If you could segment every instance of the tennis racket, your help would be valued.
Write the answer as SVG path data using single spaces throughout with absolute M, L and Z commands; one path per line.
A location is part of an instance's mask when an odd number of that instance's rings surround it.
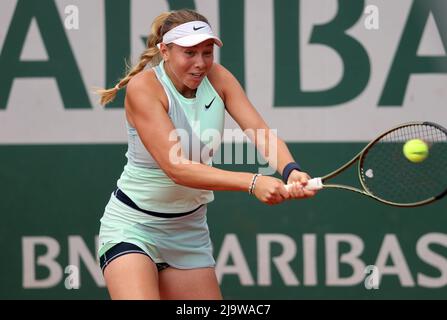
M 424 205 L 440 199 L 447 194 L 447 130 L 438 124 L 427 122 L 413 122 L 400 125 L 383 133 L 372 141 L 351 160 L 336 170 L 324 176 L 309 180 L 306 188 L 310 190 L 317 190 L 331 188 L 347 190 L 364 195 L 389 205 L 401 207 L 414 207 Z M 326 182 L 355 164 L 358 163 L 358 176 L 362 188 L 339 184 L 329 184 Z M 416 161 L 406 157 L 403 151 L 405 143 L 413 139 L 422 140 L 428 148 L 428 154 L 425 159 Z M 291 184 L 285 187 L 290 188 Z

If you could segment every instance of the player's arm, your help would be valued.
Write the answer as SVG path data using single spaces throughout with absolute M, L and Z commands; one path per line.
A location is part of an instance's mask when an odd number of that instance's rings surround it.
M 278 137 L 269 127 L 251 103 L 236 78 L 225 68 L 219 64 L 215 64 L 209 77 L 215 87 L 219 88 L 224 99 L 227 111 L 237 123 L 241 129 L 245 131 L 250 139 L 262 155 L 268 162 L 270 166 L 281 174 L 285 166 L 289 163 L 294 161 L 292 156 L 283 140 Z
M 138 75 L 130 81 L 127 88 L 126 101 L 126 112 L 128 117 L 132 120 L 141 139 L 146 148 L 162 169 L 175 183 L 195 188 L 214 190 L 236 190 L 247 191 L 252 179 L 253 174 L 244 172 L 234 172 L 222 170 L 198 163 L 194 163 L 184 158 L 181 153 L 172 152 L 179 149 L 178 141 L 170 141 L 170 135 L 175 129 L 162 102 L 160 91 L 162 88 L 155 78 L 146 74 L 144 77 Z
M 237 80 L 229 71 L 219 64 L 215 64 L 209 76 L 210 80 L 215 86 L 223 97 L 228 112 L 255 145 L 257 149 L 272 168 L 282 175 L 285 167 L 288 163 L 295 162 L 285 142 L 276 135 L 269 127 L 251 103 Z M 296 198 L 302 198 L 314 196 L 316 192 L 302 189 L 307 183 L 310 178 L 308 173 L 292 170 L 288 178 L 287 182 L 293 185 L 288 190 L 291 197 Z

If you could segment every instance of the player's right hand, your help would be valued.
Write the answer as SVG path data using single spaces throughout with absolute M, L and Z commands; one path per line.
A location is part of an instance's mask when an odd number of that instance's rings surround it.
M 283 182 L 279 179 L 273 177 L 265 176 L 258 176 L 255 187 L 253 193 L 261 202 L 271 205 L 278 204 L 289 198 L 290 196 L 289 192 L 286 189 Z

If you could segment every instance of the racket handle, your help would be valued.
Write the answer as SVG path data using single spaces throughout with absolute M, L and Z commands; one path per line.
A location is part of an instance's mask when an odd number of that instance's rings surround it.
M 306 190 L 314 191 L 321 190 L 323 187 L 322 179 L 320 178 L 315 178 L 308 180 L 308 184 L 305 187 Z M 287 190 L 288 192 L 292 186 L 291 184 L 290 184 L 285 185 L 285 186 Z
M 321 178 L 314 178 L 309 180 L 308 179 L 308 183 L 305 187 L 305 189 L 313 191 L 315 191 L 323 189 L 323 185 L 322 180 Z

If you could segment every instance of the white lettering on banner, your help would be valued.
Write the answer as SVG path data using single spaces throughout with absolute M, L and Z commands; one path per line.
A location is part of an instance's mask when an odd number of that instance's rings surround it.
M 353 286 L 361 284 L 364 278 L 375 290 L 383 280 L 381 269 L 385 269 L 385 276 L 397 274 L 401 285 L 405 288 L 412 280 L 411 275 L 407 274 L 408 267 L 399 246 L 396 235 L 386 235 L 381 245 L 377 260 L 382 264 L 372 271 L 361 258 L 364 250 L 364 242 L 358 235 L 350 234 L 325 234 L 325 246 L 326 264 L 324 268 L 326 272 L 326 286 Z M 299 280 L 290 268 L 296 257 L 289 254 L 296 251 L 296 243 L 290 243 L 290 236 L 280 234 L 270 235 L 258 234 L 256 243 L 258 255 L 257 263 L 258 277 L 257 285 L 272 285 L 271 277 L 273 272 L 270 267 L 271 261 L 266 259 L 271 257 L 268 243 L 274 242 L 281 243 L 284 251 L 280 257 L 280 264 L 272 258 L 273 264 L 281 275 L 284 284 L 291 285 L 290 279 Z M 439 244 L 447 248 L 447 235 L 430 233 L 422 236 L 418 242 L 418 255 L 424 262 L 440 271 L 441 277 L 428 277 L 422 273 L 418 273 L 418 286 L 423 287 L 442 287 L 447 286 L 447 258 L 435 253 L 429 249 L 429 245 Z M 226 236 L 217 260 L 216 271 L 220 283 L 224 281 L 224 275 L 239 274 L 239 279 L 253 279 L 236 235 L 232 234 Z M 318 286 L 316 279 L 317 270 L 316 257 L 316 242 L 317 236 L 313 234 L 303 234 L 303 241 L 303 256 L 304 271 L 303 286 Z M 352 269 L 352 275 L 347 277 L 341 277 L 339 271 L 340 264 L 349 265 Z M 394 261 L 399 261 L 396 268 L 387 266 L 382 260 L 386 256 L 392 256 Z M 349 245 L 349 251 L 339 255 L 339 248 L 340 244 Z M 230 256 L 233 257 L 234 265 L 228 266 L 226 264 Z M 236 265 L 242 266 L 243 275 L 237 270 Z M 300 266 L 295 266 L 294 270 L 300 270 Z M 368 277 L 365 273 L 374 272 Z M 309 270 L 309 266 L 314 266 L 313 270 Z M 248 285 L 253 285 L 251 280 Z M 293 285 L 299 286 L 299 282 Z
M 59 254 L 60 250 L 59 242 L 51 237 L 22 237 L 22 250 L 23 272 L 23 288 L 47 288 L 52 287 L 58 284 L 62 278 L 62 268 L 55 260 Z M 43 267 L 48 270 L 49 274 L 46 279 L 37 279 L 36 271 L 36 267 Z M 45 254 L 41 255 L 36 258 L 36 246 L 42 246 L 47 249 Z
M 441 275 L 440 277 L 431 277 L 418 272 L 417 277 L 418 284 L 424 287 L 431 288 L 438 288 L 443 287 L 447 285 L 447 258 L 430 250 L 429 246 L 433 244 L 443 245 L 441 246 L 447 247 L 447 235 L 439 233 L 432 233 L 422 236 L 418 241 L 416 247 L 417 254 L 421 260 L 435 268 L 440 271 Z
M 257 236 L 258 252 L 258 284 L 262 286 L 267 286 L 271 285 L 271 259 L 279 272 L 285 284 L 289 286 L 292 285 L 298 285 L 299 281 L 290 266 L 291 261 L 295 258 L 296 252 L 296 245 L 292 238 L 288 236 L 280 234 L 263 234 Z M 275 257 L 271 257 L 271 244 L 274 243 L 280 244 L 282 248 L 282 253 Z
M 355 286 L 363 283 L 375 289 L 379 287 L 379 283 L 383 282 L 383 276 L 398 275 L 399 282 L 402 287 L 415 286 L 410 273 L 396 235 L 390 234 L 385 236 L 380 247 L 375 268 L 371 270 L 371 265 L 367 266 L 361 257 L 364 251 L 364 241 L 358 235 L 350 234 L 327 234 L 324 236 L 325 242 L 325 260 L 326 286 Z M 292 285 L 299 286 L 298 278 L 293 270 L 302 270 L 299 266 L 293 264 L 297 246 L 290 236 L 281 234 L 257 234 L 257 251 L 258 255 L 257 264 L 258 276 L 257 285 L 272 285 L 272 270 L 270 266 L 272 261 L 277 270 L 280 274 L 285 285 Z M 242 285 L 254 285 L 252 276 L 237 236 L 233 234 L 227 234 L 223 241 L 217 260 L 216 271 L 220 284 L 224 279 L 225 275 L 238 275 Z M 418 273 L 418 287 L 437 288 L 447 286 L 447 258 L 430 250 L 429 245 L 437 244 L 447 248 L 447 234 L 430 233 L 422 236 L 417 243 L 417 254 L 425 263 L 440 271 L 441 277 L 429 277 L 422 273 Z M 317 280 L 318 268 L 322 267 L 316 263 L 317 234 L 304 234 L 302 238 L 303 254 L 303 286 L 314 286 L 319 284 Z M 278 257 L 271 257 L 269 247 L 272 242 L 280 243 L 283 251 Z M 351 276 L 341 278 L 339 270 L 341 264 L 346 264 L 352 269 Z M 349 246 L 349 250 L 339 256 L 339 248 L 341 244 Z M 394 265 L 390 267 L 386 265 L 386 257 L 391 257 Z M 233 265 L 227 265 L 229 257 L 233 257 Z
M 23 268 L 23 288 L 27 289 L 36 288 L 49 288 L 54 287 L 60 283 L 63 279 L 62 266 L 58 261 L 60 250 L 60 244 L 56 239 L 47 236 L 33 237 L 24 236 L 22 240 Z M 64 270 L 68 275 L 64 282 L 66 289 L 78 289 L 81 285 L 81 276 L 77 270 L 80 271 L 81 259 L 98 287 L 104 287 L 105 283 L 95 254 L 92 255 L 81 236 L 70 236 L 68 239 L 68 255 L 69 265 Z M 44 274 L 48 274 L 47 278 L 38 279 L 36 272 L 37 267 L 43 268 L 47 270 Z M 42 247 L 46 249 L 46 253 L 36 257 L 36 247 Z M 96 244 L 96 253 L 98 246 L 98 236 L 95 241 Z
M 297 247 L 297 242 L 288 234 L 257 234 L 256 239 L 256 257 L 251 261 L 255 264 L 251 266 L 236 234 L 226 234 L 216 258 L 216 273 L 219 283 L 224 282 L 226 277 L 236 277 L 242 286 L 267 286 L 280 285 L 309 287 L 313 286 L 342 287 L 364 285 L 366 289 L 377 289 L 392 276 L 397 278 L 401 287 L 443 288 L 447 286 L 447 256 L 443 256 L 439 247 L 447 248 L 447 234 L 437 233 L 429 233 L 420 236 L 415 245 L 415 251 L 419 259 L 432 270 L 429 276 L 418 269 L 421 265 L 414 263 L 410 264 L 416 269 L 411 270 L 405 258 L 415 253 L 402 251 L 396 234 L 385 234 L 376 256 L 376 263 L 370 265 L 364 260 L 365 242 L 360 236 L 353 234 L 329 234 L 321 236 L 315 234 L 303 234 L 300 248 Z M 46 236 L 24 236 L 22 240 L 23 278 L 23 288 L 52 288 L 63 282 L 67 289 L 81 288 L 81 279 L 87 275 L 81 272 L 81 261 L 87 266 L 86 270 L 99 288 L 105 286 L 98 263 L 94 258 L 81 236 L 69 236 L 67 250 L 60 252 L 61 245 L 56 239 Z M 317 240 L 320 236 L 324 239 L 324 248 L 325 264 L 317 262 Z M 68 258 L 70 265 L 65 268 L 59 263 L 60 253 Z M 340 276 L 340 265 L 348 266 L 351 270 L 349 275 Z M 37 267 L 45 271 L 46 278 L 39 278 L 36 271 Z M 324 281 L 317 281 L 318 270 L 327 277 Z M 272 254 L 271 246 L 280 247 L 280 253 Z M 277 272 L 281 278 L 279 284 L 271 276 Z M 68 275 L 64 282 L 62 270 Z M 257 272 L 256 282 L 251 272 Z M 416 274 L 417 281 L 413 280 L 412 274 Z M 302 257 L 297 257 L 298 252 L 302 252 Z M 97 248 L 98 240 L 96 236 L 95 240 Z M 304 281 L 298 281 L 301 275 Z M 39 247 L 46 250 L 35 250 Z M 37 252 L 44 252 L 36 256 Z
M 348 286 L 357 284 L 363 280 L 363 272 L 365 265 L 363 261 L 359 257 L 363 251 L 364 247 L 363 240 L 358 236 L 350 234 L 337 234 L 335 235 L 329 234 L 325 236 L 326 256 L 326 261 L 327 265 L 326 272 L 326 283 L 330 286 Z M 342 278 L 339 272 L 339 262 L 347 264 L 354 270 L 351 276 Z M 349 252 L 341 254 L 339 259 L 339 243 L 346 243 L 350 245 L 351 249 Z
M 403 122 L 418 120 L 433 120 L 447 127 L 447 110 L 445 106 L 447 91 L 446 73 L 442 71 L 434 73 L 412 73 L 405 91 L 405 98 L 400 107 L 377 107 L 396 55 L 396 48 L 400 48 L 402 32 L 411 28 L 406 23 L 413 4 L 413 0 L 391 1 L 381 1 L 379 6 L 369 2 L 358 21 L 346 32 L 367 54 L 371 75 L 364 90 L 348 102 L 339 105 L 319 106 L 280 107 L 274 105 L 275 87 L 275 53 L 275 43 L 274 2 L 270 0 L 245 0 L 244 54 L 245 88 L 250 99 L 271 128 L 278 130 L 278 135 L 288 142 L 370 141 L 379 132 Z M 123 143 L 127 141 L 123 109 L 103 108 L 98 103 L 98 96 L 93 93 L 93 88 L 105 86 L 107 70 L 106 55 L 107 42 L 106 12 L 103 1 L 83 1 L 75 6 L 69 5 L 68 1 L 55 1 L 62 29 L 69 42 L 66 47 L 72 50 L 74 68 L 80 72 L 80 86 L 84 89 L 91 106 L 69 106 L 80 109 L 67 109 L 59 85 L 54 76 L 28 77 L 15 76 L 5 107 L 0 106 L 0 144 L 20 144 Z M 300 0 L 300 11 L 295 13 L 300 22 L 299 39 L 289 39 L 299 43 L 299 65 L 303 91 L 310 92 L 334 88 L 350 65 L 345 66 L 338 53 L 329 46 L 310 42 L 311 37 L 319 26 L 329 23 L 338 13 L 337 0 Z M 130 1 L 131 23 L 130 47 L 133 64 L 144 49 L 142 37 L 148 35 L 150 22 L 157 14 L 168 9 L 166 1 Z M 444 51 L 440 29 L 436 21 L 430 18 L 425 27 L 417 58 L 440 56 L 438 48 Z M 0 53 L 3 49 L 18 0 L 0 1 Z M 230 20 L 219 16 L 219 1 L 197 1 L 197 8 L 209 18 L 217 33 L 220 24 Z M 24 46 L 33 53 L 40 48 L 55 49 L 47 45 L 48 37 L 39 36 L 42 32 L 40 25 L 33 22 L 31 26 L 37 26 L 38 32 L 31 31 L 32 27 L 28 27 Z M 227 114 L 227 129 L 233 129 L 238 126 Z M 21 58 L 20 62 L 36 62 L 31 59 Z M 79 16 L 82 11 L 82 25 L 79 24 Z M 387 14 L 381 16 L 379 29 L 379 12 Z M 49 60 L 53 63 L 54 58 L 50 55 Z M 221 55 L 216 49 L 216 58 Z
M 380 273 L 381 277 L 386 274 L 391 275 L 398 275 L 401 285 L 407 287 L 412 287 L 415 285 L 410 272 L 409 267 L 406 261 L 398 241 L 396 235 L 392 234 L 386 234 L 381 247 L 375 264 L 381 272 Z M 386 265 L 389 257 L 393 262 L 392 266 Z
M 246 286 L 250 286 L 254 285 L 254 281 L 249 269 L 247 261 L 244 255 L 236 234 L 227 234 L 224 239 L 218 256 L 216 260 L 216 274 L 219 282 L 221 282 L 224 275 L 227 274 L 234 274 L 238 276 L 241 284 Z M 228 261 L 231 257 L 234 265 L 227 265 Z
M 68 240 L 69 254 L 69 264 L 75 266 L 79 268 L 81 264 L 81 260 L 87 268 L 90 274 L 93 278 L 95 282 L 98 286 L 104 286 L 104 279 L 101 271 L 98 267 L 98 263 L 96 258 L 96 254 L 93 254 L 90 252 L 81 236 L 69 236 Z M 95 244 L 96 242 L 95 252 L 99 251 L 98 250 L 98 239 L 96 238 Z
M 317 285 L 317 238 L 315 234 L 303 234 L 303 256 L 304 264 L 303 268 L 304 286 L 313 286 Z

